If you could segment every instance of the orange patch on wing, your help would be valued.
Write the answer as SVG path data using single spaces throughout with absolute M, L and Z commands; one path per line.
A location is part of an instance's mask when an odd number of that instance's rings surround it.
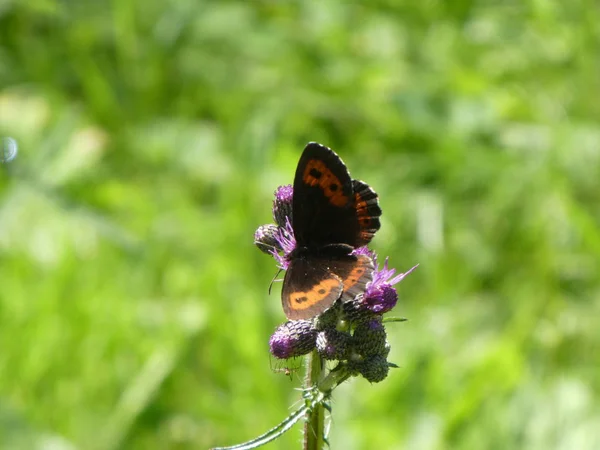
M 366 231 L 361 231 L 359 237 L 360 235 L 360 239 L 364 242 L 370 242 L 373 237 L 375 233 L 374 232 Z
M 369 213 L 367 208 L 368 206 L 367 201 L 363 200 L 360 194 L 356 192 L 355 196 L 357 215 L 360 216 L 365 216 Z
M 329 169 L 323 161 L 312 159 L 306 165 L 303 176 L 303 182 L 310 186 L 319 186 L 323 191 L 329 202 L 336 206 L 341 207 L 346 206 L 351 199 L 343 193 L 343 187 L 341 181 Z
M 327 298 L 333 291 L 338 289 L 340 284 L 339 278 L 329 278 L 323 280 L 314 286 L 308 291 L 298 291 L 290 293 L 290 307 L 294 310 L 303 310 L 311 307 Z
M 364 264 L 360 263 L 352 269 L 350 273 L 343 281 L 344 291 L 346 291 L 356 284 L 365 273 L 366 269 Z
M 356 211 L 357 215 L 362 225 L 369 225 L 372 214 L 369 210 L 369 201 L 364 199 L 359 193 L 355 193 L 355 197 Z

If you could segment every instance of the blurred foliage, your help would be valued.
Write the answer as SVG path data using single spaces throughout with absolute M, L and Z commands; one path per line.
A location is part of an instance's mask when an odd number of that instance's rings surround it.
M 333 395 L 332 449 L 600 449 L 600 159 L 600 27 L 600 10 L 594 1 L 391 1 L 354 2 L 196 1 L 103 1 L 0 0 L 0 136 L 12 136 L 19 144 L 19 157 L 0 168 L 0 447 L 10 449 L 194 449 L 235 443 L 255 437 L 280 421 L 299 398 L 298 381 L 271 369 L 267 337 L 283 319 L 278 290 L 266 293 L 276 265 L 252 245 L 254 228 L 269 221 L 273 190 L 291 182 L 299 154 L 307 140 L 318 141 L 338 151 L 355 176 L 376 188 L 385 215 L 373 247 L 400 271 L 420 262 L 420 268 L 399 286 L 401 299 L 396 312 L 410 321 L 389 327 L 393 360 L 401 366 L 379 385 L 353 380 Z M 271 448 L 299 448 L 299 431 L 292 431 Z

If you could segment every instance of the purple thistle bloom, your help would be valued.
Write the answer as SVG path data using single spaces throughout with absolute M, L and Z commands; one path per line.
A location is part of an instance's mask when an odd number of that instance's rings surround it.
M 405 273 L 401 273 L 396 276 L 394 277 L 396 270 L 397 269 L 388 269 L 388 262 L 389 258 L 386 258 L 384 263 L 383 268 L 379 269 L 379 265 L 376 257 L 374 258 L 375 264 L 375 271 L 373 277 L 372 284 L 383 283 L 387 283 L 393 285 L 398 283 L 415 269 L 418 267 L 418 264 L 414 266 Z M 390 281 L 391 277 L 393 277 Z
M 397 304 L 398 296 L 395 288 L 385 282 L 384 284 L 377 286 L 371 286 L 368 290 L 363 300 L 364 303 L 369 310 L 375 313 L 382 314 L 391 310 Z
M 398 298 L 396 290 L 393 285 L 398 283 L 415 269 L 418 265 L 414 266 L 408 271 L 394 276 L 397 270 L 388 268 L 388 259 L 387 257 L 382 268 L 380 268 L 375 256 L 374 257 L 376 268 L 373 274 L 373 280 L 367 286 L 363 300 L 363 304 L 371 311 L 375 313 L 382 314 L 391 310 L 396 305 Z
M 369 250 L 367 246 L 362 246 L 364 247 L 359 247 L 355 249 L 352 251 L 352 255 L 362 255 L 367 256 L 374 260 L 376 260 L 375 252 L 370 250 Z
M 276 200 L 280 202 L 287 203 L 291 203 L 293 198 L 293 186 L 290 184 L 286 185 L 280 186 L 275 191 Z
M 272 250 L 271 253 L 282 269 L 287 270 L 289 263 L 288 257 L 295 248 L 296 246 L 296 242 L 292 226 L 288 217 L 285 218 L 285 226 L 278 229 L 278 233 L 275 237 L 279 247 L 283 250 L 283 255 L 280 255 L 276 250 Z
M 292 215 L 293 185 L 285 185 L 277 188 L 275 192 L 275 199 L 273 203 L 273 217 L 276 223 L 280 227 L 285 227 L 287 218 L 291 219 Z

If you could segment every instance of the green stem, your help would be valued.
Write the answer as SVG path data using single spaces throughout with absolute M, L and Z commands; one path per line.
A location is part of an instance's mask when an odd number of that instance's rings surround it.
M 325 445 L 324 432 L 324 424 L 325 412 L 323 402 L 320 401 L 315 404 L 313 408 L 309 408 L 306 414 L 306 418 L 304 428 L 304 450 L 323 450 Z M 307 367 L 304 385 L 304 390 L 314 389 L 324 377 L 324 361 L 315 349 L 311 354 L 307 356 Z

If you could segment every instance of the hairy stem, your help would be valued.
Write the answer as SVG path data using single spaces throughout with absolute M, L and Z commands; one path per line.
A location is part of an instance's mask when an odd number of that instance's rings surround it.
M 324 426 L 325 410 L 322 402 L 316 402 L 313 408 L 309 408 L 306 414 L 306 418 L 304 426 L 304 450 L 323 450 L 325 442 L 324 437 Z M 306 359 L 307 363 L 304 385 L 304 390 L 313 389 L 317 386 L 324 376 L 324 361 L 315 349 Z

